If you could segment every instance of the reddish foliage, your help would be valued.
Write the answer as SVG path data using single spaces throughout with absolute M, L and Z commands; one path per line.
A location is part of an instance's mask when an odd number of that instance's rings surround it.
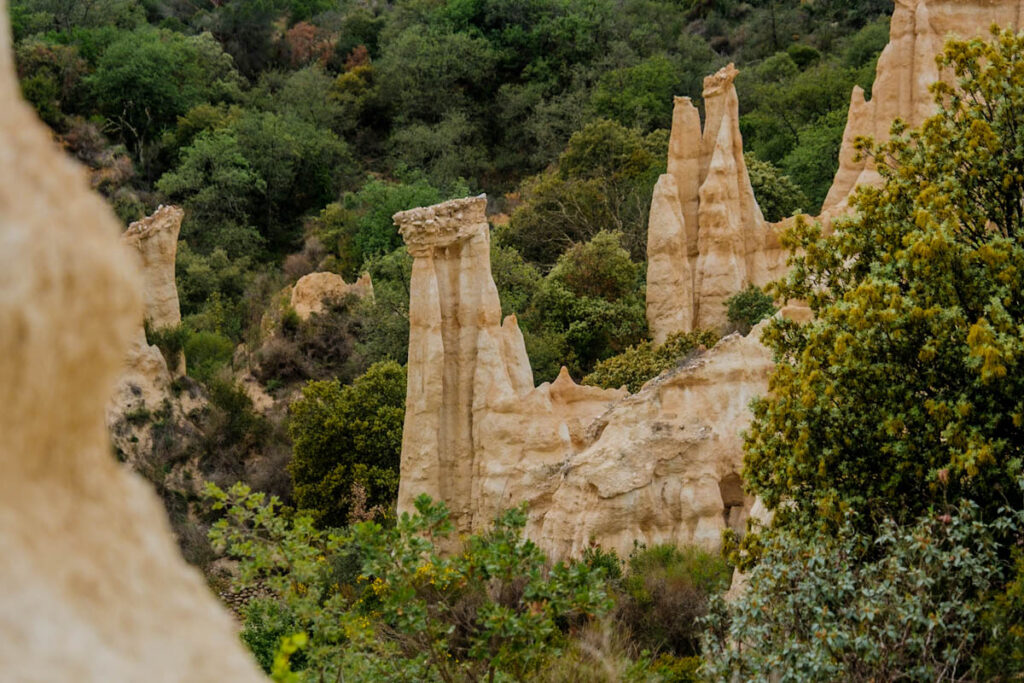
M 299 67 L 314 62 L 325 64 L 333 52 L 336 38 L 329 33 L 306 21 L 296 23 L 292 28 L 286 31 L 284 39 L 292 66 Z

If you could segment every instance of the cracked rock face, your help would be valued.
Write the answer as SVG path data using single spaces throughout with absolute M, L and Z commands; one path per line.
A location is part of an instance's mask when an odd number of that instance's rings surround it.
M 486 527 L 499 511 L 526 501 L 530 514 L 529 535 L 556 558 L 579 553 L 592 541 L 628 554 L 634 539 L 649 542 L 695 543 L 715 548 L 726 525 L 741 530 L 752 501 L 743 494 L 739 474 L 741 463 L 740 430 L 749 420 L 747 402 L 766 388 L 771 356 L 754 337 L 733 336 L 682 369 L 652 381 L 637 395 L 576 385 L 564 369 L 556 381 L 534 388 L 525 346 L 514 315 L 502 321 L 496 287 L 490 273 L 488 228 L 484 214 L 485 199 L 479 196 L 395 215 L 414 259 L 411 287 L 409 377 L 398 511 L 411 511 L 414 498 L 423 492 L 448 503 L 460 534 Z
M 761 285 L 784 272 L 786 255 L 778 240 L 776 227 L 766 222 L 755 200 L 744 158 L 739 123 L 738 100 L 734 84 L 737 71 L 731 64 L 704 80 L 704 94 L 707 115 L 702 129 L 699 112 L 688 98 L 676 98 L 670 140 L 667 173 L 660 177 L 653 193 L 648 234 L 647 318 L 654 341 L 661 344 L 670 334 L 701 329 L 728 330 L 725 300 L 751 283 Z
M 139 272 L 117 238 L 117 221 L 101 199 L 87 189 L 86 174 L 54 146 L 49 133 L 20 98 L 13 68 L 6 4 L 0 0 L 0 189 L 0 400 L 5 407 L 0 413 L 0 552 L 0 653 L 5 678 L 24 681 L 205 680 L 257 681 L 263 678 L 237 638 L 232 620 L 209 592 L 201 576 L 180 557 L 162 507 L 149 485 L 114 461 L 104 423 L 104 407 L 143 313 Z

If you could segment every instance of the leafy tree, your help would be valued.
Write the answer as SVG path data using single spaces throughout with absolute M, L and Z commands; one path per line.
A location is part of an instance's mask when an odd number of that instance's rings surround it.
M 137 26 L 144 18 L 141 6 L 138 0 L 12 0 L 11 11 L 14 16 L 32 17 L 32 23 L 40 28 L 45 27 L 67 32 L 76 27 L 86 28 L 113 25 L 123 29 Z
M 294 444 L 294 455 L 289 467 L 293 479 L 295 503 L 321 526 L 343 526 L 352 508 L 353 485 L 365 489 L 370 504 L 392 508 L 397 490 L 401 437 L 405 410 L 406 370 L 392 361 L 375 364 L 349 386 L 342 386 L 337 380 L 309 382 L 303 389 L 302 397 L 291 405 L 289 431 Z
M 524 313 L 540 286 L 542 277 L 536 268 L 527 262 L 515 249 L 491 243 L 490 260 L 492 275 L 498 290 L 503 315 Z
M 133 146 L 138 156 L 145 163 L 146 146 L 192 107 L 204 101 L 215 101 L 236 96 L 239 85 L 238 76 L 230 58 L 209 34 L 187 37 L 168 31 L 145 28 L 124 33 L 104 51 L 87 82 L 101 112 L 107 117 L 109 124 L 125 141 Z
M 402 240 L 392 218 L 395 213 L 416 207 L 433 205 L 442 201 L 446 195 L 420 174 L 412 174 L 404 181 L 388 181 L 370 178 L 359 190 L 345 193 L 339 202 L 329 204 L 311 224 L 312 231 L 337 258 L 337 267 L 345 277 L 356 277 L 366 260 L 390 253 L 402 245 Z M 456 192 L 461 192 L 462 188 L 456 188 Z
M 646 336 L 647 328 L 640 266 L 630 260 L 628 252 L 622 248 L 619 235 L 601 231 L 589 242 L 576 245 L 563 254 L 541 285 L 524 319 L 525 327 L 535 334 L 547 335 L 551 344 L 550 335 L 564 335 L 564 344 L 570 352 L 564 362 L 574 374 L 585 374 L 599 361 L 623 351 Z M 553 379 L 539 375 L 534 370 L 538 380 Z
M 768 680 L 772 671 L 783 681 L 822 680 L 866 681 L 893 680 L 979 680 L 969 675 L 975 655 L 986 640 L 982 603 L 976 598 L 998 583 L 1002 567 L 996 538 L 1023 521 L 1018 513 L 987 524 L 977 506 L 968 503 L 944 515 L 930 514 L 905 527 L 885 519 L 874 534 L 864 536 L 852 520 L 841 524 L 836 534 L 829 532 L 806 538 L 785 533 L 771 537 L 758 565 L 750 571 L 744 593 L 729 607 L 719 598 L 714 601 L 704 640 L 707 677 L 717 680 Z
M 627 250 L 637 259 L 645 258 L 647 219 L 654 182 L 665 169 L 667 138 L 663 131 L 645 136 L 612 121 L 600 120 L 590 124 L 573 136 L 559 159 L 558 167 L 525 182 L 521 191 L 524 202 L 512 215 L 508 229 L 502 233 L 502 241 L 517 248 L 527 260 L 549 267 L 566 248 L 577 242 L 586 241 L 602 230 L 622 232 Z
M 782 220 L 804 210 L 810 203 L 798 185 L 771 163 L 762 161 L 748 153 L 744 157 L 756 199 L 766 219 L 773 222 Z
M 813 214 L 819 211 L 828 193 L 838 168 L 840 150 L 846 123 L 847 111 L 836 109 L 798 131 L 796 145 L 787 153 L 780 163 L 782 169 L 806 194 L 805 207 L 806 211 Z
M 773 287 L 777 300 L 804 299 L 816 319 L 805 325 L 773 320 L 762 338 L 779 360 L 766 398 L 757 401 L 746 445 L 745 469 L 749 487 L 777 511 L 777 526 L 808 531 L 841 522 L 845 510 L 861 512 L 860 525 L 879 517 L 917 516 L 944 499 L 973 499 L 987 516 L 998 506 L 1024 507 L 1014 481 L 1024 450 L 1024 374 L 1019 369 L 1024 347 L 1019 330 L 1024 320 L 1024 214 L 1024 147 L 1020 114 L 1024 109 L 1024 37 L 1003 32 L 992 41 L 949 42 L 940 60 L 955 78 L 955 85 L 934 85 L 939 112 L 914 131 L 895 123 L 893 141 L 873 150 L 885 185 L 861 190 L 854 202 L 857 212 L 826 237 L 819 226 L 800 222 L 786 240 L 798 253 L 788 280 Z
M 747 289 L 734 295 L 726 300 L 728 320 L 738 331 L 745 335 L 757 324 L 762 320 L 775 314 L 776 310 L 772 298 L 755 285 L 750 284 Z
M 659 128 L 669 129 L 671 122 L 673 95 L 681 90 L 681 78 L 679 69 L 667 56 L 659 55 L 647 59 L 635 66 L 609 71 L 600 80 L 594 91 L 592 102 L 598 114 L 627 126 L 647 131 Z

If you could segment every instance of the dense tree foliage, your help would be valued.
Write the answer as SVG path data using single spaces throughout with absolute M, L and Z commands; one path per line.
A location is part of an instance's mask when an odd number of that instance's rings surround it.
M 1007 33 L 990 46 L 980 41 L 949 44 L 941 63 L 956 76 L 957 86 L 935 86 L 940 112 L 914 132 L 897 123 L 893 141 L 873 151 L 886 185 L 859 191 L 856 215 L 839 223 L 833 235 L 823 235 L 819 226 L 801 222 L 788 238 L 801 251 L 787 280 L 773 289 L 778 299 L 806 299 L 816 317 L 806 326 L 778 320 L 763 336 L 780 361 L 771 383 L 772 398 L 758 402 L 746 452 L 750 485 L 774 508 L 791 499 L 799 505 L 781 507 L 781 518 L 803 524 L 838 519 L 846 508 L 879 515 L 917 514 L 950 492 L 990 507 L 1019 499 L 1013 481 L 1022 456 L 1024 387 L 1016 365 L 1024 350 L 1018 329 L 1024 320 L 1024 226 L 1021 201 L 1024 195 L 1024 148 L 1018 141 L 1024 102 L 1018 85 L 1024 81 L 1024 40 Z M 949 477 L 951 489 L 938 484 L 939 474 Z
M 768 396 L 757 401 L 746 443 L 745 472 L 749 487 L 775 512 L 772 527 L 746 537 L 734 558 L 751 570 L 752 592 L 723 613 L 718 641 L 709 645 L 715 676 L 761 675 L 770 667 L 797 678 L 960 680 L 1020 675 L 1024 611 L 1020 610 L 1021 522 L 1024 511 L 1024 380 L 1019 366 L 1024 353 L 1024 145 L 1020 140 L 1024 97 L 1024 34 L 995 31 L 992 40 L 950 41 L 938 61 L 951 78 L 933 86 L 938 112 L 913 131 L 896 121 L 890 143 L 861 143 L 877 164 L 885 184 L 859 190 L 853 213 L 825 236 L 820 226 L 800 221 L 786 239 L 795 252 L 787 279 L 771 287 L 777 298 L 806 300 L 816 317 L 804 325 L 776 318 L 761 336 L 777 358 Z M 735 641 L 753 644 L 739 652 Z
M 282 512 L 280 501 L 238 484 L 227 490 L 208 485 L 207 494 L 214 509 L 224 515 L 209 533 L 215 548 L 239 559 L 242 585 L 260 582 L 264 595 L 246 605 L 241 636 L 273 679 L 292 681 L 332 680 L 553 681 L 695 681 L 699 660 L 692 656 L 698 617 L 706 612 L 710 597 L 723 591 L 730 572 L 722 560 L 695 549 L 680 550 L 667 546 L 637 549 L 624 564 L 616 555 L 591 548 L 580 561 L 551 563 L 523 534 L 527 516 L 522 508 L 502 512 L 488 529 L 461 539 L 460 553 L 445 550 L 455 541 L 447 507 L 422 496 L 415 501 L 415 513 L 402 515 L 390 529 L 365 518 L 344 529 L 319 530 L 310 516 Z
M 365 490 L 366 504 L 389 506 L 397 491 L 399 458 L 405 409 L 406 375 L 404 368 L 393 362 L 384 362 L 373 366 L 349 386 L 342 386 L 336 381 L 311 382 L 304 387 L 302 397 L 292 405 L 289 430 L 294 444 L 294 455 L 289 466 L 294 484 L 296 504 L 311 515 L 318 524 L 340 526 L 346 523 L 353 504 L 354 486 Z

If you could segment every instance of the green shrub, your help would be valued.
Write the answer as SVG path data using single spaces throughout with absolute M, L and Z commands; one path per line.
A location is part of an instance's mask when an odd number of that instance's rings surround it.
M 232 359 L 235 347 L 231 340 L 224 336 L 215 332 L 200 331 L 190 335 L 184 345 L 186 363 L 189 375 L 203 382 L 209 382 L 218 370 L 230 363 Z
M 651 342 L 643 342 L 618 355 L 598 363 L 590 374 L 584 377 L 583 384 L 611 389 L 626 386 L 630 392 L 635 393 L 648 381 L 684 361 L 693 352 L 700 347 L 711 348 L 719 339 L 713 331 L 702 330 L 689 333 L 677 333 L 671 336 L 660 347 L 654 347 Z
M 275 610 L 263 605 L 247 611 L 245 632 L 265 666 L 269 642 L 289 626 L 293 633 L 279 642 L 273 668 L 282 679 L 294 669 L 307 680 L 447 680 L 451 681 L 524 680 L 557 661 L 568 648 L 570 632 L 585 628 L 611 609 L 602 571 L 583 564 L 549 564 L 537 546 L 522 536 L 527 517 L 523 508 L 502 513 L 488 531 L 463 539 L 461 553 L 441 552 L 453 529 L 447 509 L 423 495 L 415 501 L 416 514 L 402 516 L 393 529 L 370 522 L 357 523 L 348 531 L 318 532 L 310 516 L 283 517 L 278 502 L 237 483 L 227 493 L 212 485 L 206 488 L 215 508 L 226 513 L 209 534 L 215 547 L 239 559 L 242 582 L 263 581 L 278 605 Z M 359 575 L 336 570 L 345 567 L 358 557 Z
M 158 347 L 166 362 L 168 367 L 172 374 L 178 370 L 186 342 L 189 338 L 189 331 L 180 324 L 176 326 L 154 329 L 147 318 L 144 322 L 144 329 L 147 343 Z
M 217 476 L 218 480 L 234 481 L 245 475 L 245 463 L 249 456 L 264 449 L 272 434 L 271 425 L 265 418 L 255 412 L 252 401 L 242 388 L 229 377 L 217 375 L 208 379 L 209 406 L 201 426 L 203 431 L 201 465 L 205 474 Z
M 706 623 L 708 630 L 703 643 L 708 677 L 713 680 L 767 679 L 770 672 L 779 672 L 781 681 L 818 680 L 870 681 L 891 680 L 978 680 L 968 676 L 975 656 L 987 638 L 980 597 L 997 585 L 1002 568 L 996 538 L 1007 526 L 1020 528 L 1024 515 L 1011 513 L 992 524 L 982 521 L 979 507 L 967 501 L 951 514 L 929 513 L 912 525 L 903 526 L 884 520 L 871 537 L 860 532 L 850 516 L 838 531 L 806 536 L 780 529 L 766 538 L 761 560 L 749 573 L 746 591 L 731 605 L 716 599 Z
M 710 596 L 716 595 L 728 588 L 731 572 L 729 565 L 718 555 L 712 555 L 696 548 L 679 548 L 669 545 L 660 545 L 649 548 L 639 548 L 630 556 L 615 614 L 616 622 L 629 633 L 634 646 L 656 652 L 686 657 L 698 655 L 701 630 L 698 620 L 707 613 Z
M 766 294 L 759 288 L 752 284 L 747 289 L 730 297 L 726 302 L 728 319 L 736 329 L 744 335 L 748 334 L 753 327 L 762 320 L 775 314 L 777 310 L 771 297 Z

